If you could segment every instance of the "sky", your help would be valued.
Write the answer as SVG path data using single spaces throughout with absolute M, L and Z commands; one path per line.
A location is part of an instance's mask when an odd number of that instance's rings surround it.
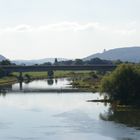
M 136 46 L 140 46 L 140 15 L 139 17 L 140 9 L 140 0 L 0 0 L 0 54 L 12 60 L 19 59 L 38 59 L 52 57 L 59 58 L 57 57 L 73 59 L 85 57 L 95 53 L 101 52 L 105 49 L 107 50 L 115 48 L 127 47 Z

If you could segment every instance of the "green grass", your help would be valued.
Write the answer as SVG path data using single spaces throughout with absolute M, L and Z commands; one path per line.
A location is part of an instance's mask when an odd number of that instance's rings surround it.
M 98 81 L 97 79 L 93 79 L 91 75 L 91 71 L 54 71 L 54 78 L 56 78 L 69 77 L 73 79 L 73 82 L 71 84 L 75 87 L 79 88 L 83 88 L 94 91 L 98 88 Z M 38 79 L 43 79 L 48 78 L 48 76 L 47 72 L 23 72 L 23 76 L 27 75 L 26 74 L 30 76 L 31 80 Z M 4 78 L 2 78 L 0 84 L 3 83 L 9 82 L 11 80 L 14 78 L 14 81 L 19 75 L 20 74 L 16 72 L 12 74 L 13 76 L 13 78 L 11 79 L 10 77 Z
M 13 76 L 8 76 L 10 77 L 6 77 L 0 78 L 0 85 L 4 85 L 11 84 L 17 82 L 17 78 Z
M 79 76 L 77 75 L 81 76 L 79 75 L 85 75 L 89 73 L 89 71 L 54 71 L 54 78 L 69 77 L 75 77 L 75 75 Z M 23 72 L 23 76 L 25 76 L 27 73 L 31 78 L 32 79 L 41 79 L 48 78 L 48 76 L 47 72 Z M 18 75 L 19 77 L 19 73 L 18 72 L 14 72 L 13 75 L 17 77 Z
M 75 77 L 76 75 L 76 77 L 84 75 L 86 75 L 90 72 L 88 71 L 55 71 L 54 76 L 55 78 L 68 77 Z
M 92 79 L 91 77 L 89 78 L 82 78 L 77 80 L 77 79 L 72 82 L 73 87 L 85 89 L 89 91 L 96 92 L 99 90 L 99 81 L 101 80 L 98 79 L 94 80 L 96 79 Z
M 47 72 L 23 72 L 23 76 L 27 75 L 26 74 L 30 76 L 31 79 L 43 79 L 48 77 L 48 76 Z M 17 77 L 19 76 L 19 73 L 18 72 L 14 72 L 13 75 Z

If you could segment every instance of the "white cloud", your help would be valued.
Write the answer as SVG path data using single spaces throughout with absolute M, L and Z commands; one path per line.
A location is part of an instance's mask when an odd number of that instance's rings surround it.
M 100 23 L 96 22 L 79 23 L 77 22 L 60 22 L 62 23 L 51 24 L 39 26 L 33 26 L 24 24 L 12 27 L 6 27 L 0 29 L 0 39 L 1 53 L 9 58 L 28 59 L 36 58 L 55 57 L 77 58 L 86 56 L 90 54 L 102 51 L 104 49 L 108 49 L 116 47 L 131 46 L 139 45 L 140 43 L 139 38 L 140 34 L 139 25 L 135 26 L 133 22 L 133 24 L 121 25 L 122 26 L 117 25 L 113 26 L 114 25 L 104 25 Z M 32 51 L 32 56 L 31 54 Z
M 129 22 L 126 26 L 122 27 L 116 27 L 104 25 L 100 24 L 102 23 L 94 22 L 81 23 L 75 22 L 60 22 L 60 23 L 44 25 L 36 27 L 32 27 L 34 26 L 24 24 L 13 27 L 0 28 L 0 31 L 3 32 L 44 32 L 49 31 L 55 32 L 72 31 L 76 32 L 81 31 L 82 31 L 105 32 L 116 34 L 125 35 L 130 35 L 137 32 L 136 31 L 139 29 L 135 26 L 135 27 L 131 25 L 134 25 L 134 22 L 129 24 Z
M 14 27 L 12 27 L 0 28 L 0 31 L 3 32 L 20 32 L 31 31 L 32 27 L 30 25 L 22 24 Z
M 16 27 L 15 28 L 16 31 L 30 31 L 31 30 L 31 26 L 29 25 L 23 24 L 25 25 L 20 25 Z
M 93 22 L 91 22 L 83 24 L 76 22 L 61 22 L 63 23 L 52 24 L 44 26 L 40 26 L 39 29 L 42 30 L 57 31 L 64 31 L 69 30 L 78 31 L 82 30 L 95 29 L 104 30 L 104 26 L 103 28 L 99 23 Z

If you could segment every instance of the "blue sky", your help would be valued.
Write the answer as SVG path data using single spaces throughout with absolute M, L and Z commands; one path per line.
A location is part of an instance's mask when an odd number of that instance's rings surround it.
M 140 15 L 139 17 L 140 9 L 140 0 L 74 0 L 0 0 L 0 54 L 1 54 L 11 59 L 35 59 L 47 57 L 56 57 L 77 58 L 81 58 L 94 53 L 101 52 L 105 49 L 111 49 L 120 47 L 139 46 L 140 42 L 139 35 L 140 37 Z

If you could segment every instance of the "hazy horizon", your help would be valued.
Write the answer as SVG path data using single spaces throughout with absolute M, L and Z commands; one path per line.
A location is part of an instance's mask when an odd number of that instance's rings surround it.
M 104 49 L 109 50 L 109 49 L 127 47 L 136 46 L 140 46 L 140 42 L 139 38 L 140 34 L 140 19 L 139 15 L 140 11 L 139 7 L 140 5 L 140 0 L 116 0 L 118 1 L 110 0 L 70 0 L 72 1 L 64 0 L 11 0 L 0 0 L 0 54 L 8 58 L 13 60 L 18 59 L 30 60 L 31 59 L 56 58 L 69 58 L 67 59 L 83 58 L 92 54 L 97 53 L 101 53 Z
M 123 49 L 127 48 L 125 49 L 132 48 L 138 48 L 136 47 L 140 48 L 140 46 L 133 46 L 129 47 L 122 47 L 110 49 L 109 50 L 104 50 L 100 52 L 90 54 L 86 56 L 79 58 L 81 57 L 77 58 L 79 57 L 74 58 L 70 58 L 66 57 L 68 58 L 61 56 L 63 57 L 47 57 L 41 58 L 40 56 L 40 58 L 26 59 L 23 58 L 19 59 L 10 59 L 13 61 L 31 61 L 34 60 L 32 61 L 36 60 L 34 61 L 38 60 L 49 59 L 56 59 L 54 58 L 61 59 L 72 60 L 79 59 L 83 59 L 90 56 L 98 54 L 101 54 L 105 52 L 106 51 L 106 52 L 109 51 L 114 50 L 115 52 L 115 49 Z M 8 57 L 7 59 L 9 59 Z M 1 55 L 1 54 L 0 53 L 0 55 Z

